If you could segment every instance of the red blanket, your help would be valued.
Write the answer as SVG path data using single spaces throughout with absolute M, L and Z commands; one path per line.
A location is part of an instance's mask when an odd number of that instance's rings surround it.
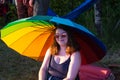
M 82 65 L 79 73 L 80 80 L 108 80 L 108 78 L 111 76 L 112 72 L 111 71 L 110 69 L 96 66 L 90 65 Z M 112 77 L 110 78 L 112 79 L 109 79 L 110 80 L 114 80 L 114 76 Z

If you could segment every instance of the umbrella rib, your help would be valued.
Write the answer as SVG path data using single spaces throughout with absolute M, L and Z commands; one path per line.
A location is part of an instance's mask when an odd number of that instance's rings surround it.
M 43 27 L 42 26 L 44 25 L 48 27 L 52 27 L 54 25 L 52 24 L 51 23 L 40 20 L 38 21 L 43 24 L 39 24 L 36 22 L 31 22 L 37 25 L 42 27 L 40 28 L 43 29 L 45 28 Z M 36 26 L 31 26 L 34 27 Z M 39 28 L 41 27 L 37 27 Z
M 47 30 L 45 31 L 36 37 L 28 46 L 28 47 L 25 48 L 26 50 L 29 46 L 30 45 L 40 36 L 46 34 L 46 32 L 49 32 Z M 26 51 L 21 52 L 24 53 Z
M 30 32 L 38 31 L 39 32 L 40 30 L 44 30 L 45 28 L 48 28 L 48 29 L 46 29 L 46 31 L 44 31 L 44 33 L 48 31 L 52 31 L 54 26 L 53 26 L 53 24 L 49 24 L 49 25 L 47 25 L 45 24 L 46 27 L 42 27 L 43 25 L 40 25 L 34 22 L 31 22 L 38 25 L 41 26 L 41 27 L 35 27 L 35 26 L 31 26 L 31 27 L 38 28 L 38 29 Z M 22 38 L 20 38 L 28 34 L 28 33 L 22 36 L 14 42 L 10 44 L 11 45 L 13 44 Z M 45 21 L 40 21 L 41 23 L 45 23 Z M 16 32 L 15 30 L 14 32 Z M 31 33 L 29 32 L 29 33 Z M 48 22 L 47 23 L 48 23 Z M 18 31 L 18 30 L 17 30 Z
M 45 44 L 47 44 L 49 40 L 50 41 L 51 41 L 50 38 L 52 34 L 52 32 L 46 41 Z M 45 54 L 43 52 L 45 48 L 45 45 L 42 47 L 42 52 L 41 50 L 42 54 Z M 39 62 L 40 61 L 40 57 L 41 53 L 38 58 Z

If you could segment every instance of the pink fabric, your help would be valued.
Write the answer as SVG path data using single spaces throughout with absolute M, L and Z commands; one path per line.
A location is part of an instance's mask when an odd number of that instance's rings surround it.
M 91 65 L 82 65 L 79 73 L 80 80 L 106 80 L 107 79 L 111 72 L 109 69 L 95 66 Z

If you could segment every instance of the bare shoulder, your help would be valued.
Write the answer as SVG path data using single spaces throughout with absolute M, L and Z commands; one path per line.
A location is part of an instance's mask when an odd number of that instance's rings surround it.
M 71 57 L 80 57 L 80 53 L 81 52 L 77 51 L 73 53 L 72 53 Z
M 50 48 L 48 48 L 46 52 L 46 55 L 50 55 L 51 53 L 50 52 Z
M 50 50 L 49 48 L 46 52 L 44 59 L 43 63 L 44 62 L 49 62 L 50 57 L 51 55 Z
M 80 53 L 81 52 L 78 51 L 74 52 L 71 56 L 71 65 L 75 67 L 77 69 L 79 69 L 81 62 L 81 58 Z
M 77 62 L 81 62 L 81 58 L 80 53 L 81 52 L 78 51 L 74 52 L 71 56 L 71 61 L 74 62 L 74 61 Z

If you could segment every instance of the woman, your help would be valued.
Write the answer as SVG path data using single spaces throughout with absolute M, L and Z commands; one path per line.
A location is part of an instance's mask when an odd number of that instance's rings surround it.
M 54 42 L 53 43 L 49 49 L 47 51 L 43 62 L 39 72 L 39 80 L 45 80 L 46 76 L 47 76 L 47 80 L 75 80 L 75 78 L 76 78 L 80 68 L 81 60 L 80 54 L 79 51 L 80 49 L 73 37 L 70 33 L 71 33 L 70 30 L 68 30 L 67 26 L 60 25 L 59 24 L 55 30 Z M 48 75 L 45 73 L 49 73 Z M 49 63 L 49 68 L 48 66 Z

